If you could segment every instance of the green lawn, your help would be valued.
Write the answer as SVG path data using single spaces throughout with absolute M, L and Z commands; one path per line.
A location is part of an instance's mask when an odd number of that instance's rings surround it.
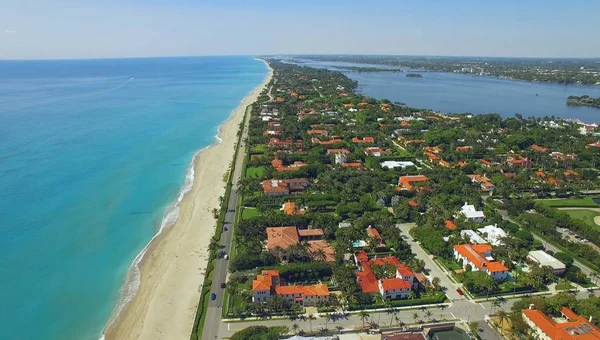
M 266 170 L 264 166 L 260 166 L 256 167 L 249 167 L 246 169 L 246 173 L 245 175 L 246 177 L 255 178 L 262 178 Z
M 572 218 L 581 220 L 583 221 L 590 226 L 595 227 L 599 227 L 595 222 L 594 220 L 596 216 L 600 216 L 600 213 L 594 211 L 586 210 L 564 210 L 562 211 L 568 214 L 572 217 Z
M 556 290 L 567 290 L 575 288 L 576 287 L 572 285 L 568 282 L 564 282 L 560 281 L 556 286 Z
M 250 152 L 253 153 L 263 153 L 267 151 L 268 149 L 267 145 L 263 144 L 257 144 L 259 145 L 254 145 L 250 148 Z
M 456 261 L 449 261 L 444 259 L 440 257 L 436 258 L 439 262 L 449 270 L 451 271 L 463 269 L 462 268 Z
M 579 198 L 559 199 L 537 200 L 543 204 L 550 207 L 599 207 L 599 205 L 593 201 L 593 197 L 587 197 L 583 198 Z
M 251 217 L 259 216 L 259 213 L 257 209 L 252 208 L 248 208 L 244 207 L 242 211 L 242 215 L 241 216 L 243 220 L 246 219 L 253 218 Z

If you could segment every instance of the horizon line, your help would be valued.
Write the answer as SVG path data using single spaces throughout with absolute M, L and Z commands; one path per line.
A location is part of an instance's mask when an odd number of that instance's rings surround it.
M 351 53 L 279 53 L 275 54 L 209 54 L 187 55 L 144 56 L 101 57 L 82 57 L 84 58 L 72 57 L 42 58 L 10 58 L 6 59 L 0 58 L 0 62 L 21 61 L 64 61 L 87 60 L 113 60 L 136 59 L 156 59 L 179 58 L 217 57 L 251 57 L 255 58 L 266 57 L 288 56 L 292 57 L 297 56 L 367 56 L 390 57 L 423 57 L 466 58 L 494 58 L 517 59 L 541 59 L 564 60 L 600 60 L 600 56 L 594 57 L 558 57 L 540 56 L 536 57 L 528 56 L 506 56 L 472 55 L 453 55 L 431 54 L 373 54 Z

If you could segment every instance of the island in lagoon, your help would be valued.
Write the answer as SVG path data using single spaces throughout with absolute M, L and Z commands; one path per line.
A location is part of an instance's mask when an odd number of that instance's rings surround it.
M 596 98 L 593 98 L 587 95 L 582 95 L 584 96 L 571 96 L 567 97 L 567 104 L 569 105 L 582 106 L 588 106 L 598 108 L 600 108 L 600 97 Z
M 410 73 L 406 74 L 406 77 L 415 78 L 423 78 L 423 76 L 421 74 L 417 73 Z

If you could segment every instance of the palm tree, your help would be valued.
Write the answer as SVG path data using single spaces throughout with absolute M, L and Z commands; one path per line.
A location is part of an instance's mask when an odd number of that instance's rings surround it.
M 419 319 L 419 314 L 416 312 L 414 312 L 412 316 L 412 318 L 413 318 L 415 322 Z
M 375 304 L 381 304 L 385 301 L 383 297 L 380 293 L 376 293 L 374 297 L 374 300 Z M 380 323 L 381 313 L 377 313 L 379 314 L 378 324 Z
M 298 334 L 299 325 L 296 323 L 295 322 L 292 326 L 292 328 L 294 332 L 294 334 Z
M 468 325 L 469 331 L 474 334 L 477 334 L 479 326 L 477 321 L 471 321 L 473 322 L 469 322 Z
M 501 333 L 503 336 L 503 323 L 508 320 L 509 316 L 504 310 L 499 310 L 496 315 L 498 317 L 498 321 L 500 328 Z
M 440 284 L 441 280 L 439 277 L 434 277 L 431 282 L 434 287 L 436 291 L 439 291 L 441 288 Z
M 492 301 L 491 304 L 490 310 L 490 314 L 492 314 L 492 310 L 495 308 L 501 307 L 500 306 L 500 301 L 499 301 L 496 299 Z
M 313 257 L 316 261 L 318 261 L 325 262 L 327 258 L 325 251 L 322 249 L 318 249 L 312 253 Z
M 362 326 L 364 329 L 365 325 L 365 320 L 369 318 L 370 316 L 370 314 L 364 310 L 361 310 L 358 314 L 359 318 L 361 318 L 362 322 Z
M 325 329 L 327 330 L 328 328 L 328 322 L 332 320 L 332 316 L 328 311 L 325 315 L 325 319 L 326 325 Z
M 425 314 L 428 320 L 429 323 L 430 319 L 430 318 L 432 315 L 431 311 L 427 310 L 426 310 Z
M 316 320 L 316 319 L 315 315 L 311 313 L 311 314 L 308 315 L 309 324 L 310 328 L 310 332 L 312 333 L 312 320 Z
M 395 320 L 397 325 L 400 327 L 404 327 L 405 325 L 405 323 L 401 320 L 400 319 L 396 314 L 394 317 L 394 321 Z

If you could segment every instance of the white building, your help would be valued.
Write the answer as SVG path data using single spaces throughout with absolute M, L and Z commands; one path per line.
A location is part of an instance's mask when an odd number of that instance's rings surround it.
M 408 167 L 416 167 L 416 166 L 413 162 L 409 161 L 385 161 L 380 163 L 382 168 L 394 169 L 399 168 L 404 169 Z
M 473 205 L 469 205 L 466 201 L 465 204 L 461 207 L 461 211 L 458 213 L 463 215 L 466 219 L 476 223 L 480 223 L 484 221 L 485 220 L 485 216 L 483 212 L 481 211 L 476 210 L 475 206 Z
M 498 246 L 502 244 L 501 239 L 507 236 L 506 232 L 502 229 L 498 228 L 496 224 L 492 225 L 489 225 L 482 228 L 477 229 L 480 234 L 491 244 L 495 246 Z
M 509 269 L 501 263 L 494 260 L 491 254 L 492 247 L 488 244 L 479 244 L 477 245 L 467 244 L 454 245 L 454 258 L 461 263 L 465 270 L 469 265 L 473 271 L 482 271 L 486 273 L 496 280 L 505 280 L 508 274 Z
M 474 231 L 472 230 L 462 230 L 460 233 L 462 237 L 464 237 L 468 238 L 469 242 L 479 244 L 485 244 L 486 240 L 484 239 Z
M 561 262 L 549 254 L 541 250 L 536 250 L 534 251 L 530 251 L 527 257 L 530 261 L 537 263 L 541 266 L 550 266 L 553 270 L 554 274 L 559 275 L 565 272 L 566 266 Z

